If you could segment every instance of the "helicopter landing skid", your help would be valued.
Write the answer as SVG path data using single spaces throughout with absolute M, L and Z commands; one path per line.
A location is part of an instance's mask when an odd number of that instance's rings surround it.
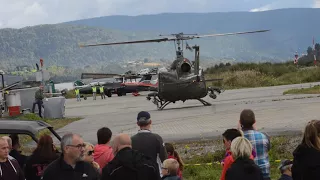
M 204 106 L 211 106 L 212 104 L 202 99 L 196 99 L 198 100 L 202 103 L 203 103 Z
M 153 98 L 152 101 L 156 106 L 157 104 L 157 109 L 159 110 L 163 110 L 165 106 L 166 107 L 169 103 L 170 105 L 171 101 L 164 101 L 159 98 L 157 93 L 150 93 L 149 95 L 148 93 L 147 100 L 151 100 L 151 98 Z

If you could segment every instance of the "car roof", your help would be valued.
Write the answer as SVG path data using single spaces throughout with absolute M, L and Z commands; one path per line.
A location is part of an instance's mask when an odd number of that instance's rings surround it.
M 24 134 L 35 135 L 40 131 L 47 128 L 53 128 L 51 125 L 43 121 L 37 121 L 19 120 L 0 120 L 0 134 L 11 134 L 15 133 L 20 134 Z

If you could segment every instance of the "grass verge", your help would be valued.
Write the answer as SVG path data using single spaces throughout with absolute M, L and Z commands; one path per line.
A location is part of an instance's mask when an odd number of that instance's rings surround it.
M 222 140 L 215 140 L 217 141 L 195 142 L 190 142 L 186 143 L 174 144 L 177 151 L 183 160 L 185 164 L 183 173 L 184 179 L 191 180 L 216 180 L 220 179 L 222 168 L 219 162 L 223 159 L 225 151 L 223 147 Z M 292 152 L 295 148 L 300 142 L 300 136 L 276 136 L 271 138 L 271 150 L 269 151 L 269 155 L 271 166 L 271 179 L 276 180 L 280 177 L 280 173 L 278 169 L 279 163 L 277 160 L 292 159 Z M 203 163 L 213 163 L 211 164 L 205 164 Z M 199 164 L 201 165 L 194 165 Z
M 320 86 L 318 85 L 308 88 L 292 89 L 288 90 L 283 92 L 284 96 L 286 94 L 320 94 Z

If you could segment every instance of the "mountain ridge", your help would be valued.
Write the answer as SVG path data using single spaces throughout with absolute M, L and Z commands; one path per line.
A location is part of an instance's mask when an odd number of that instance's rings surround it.
M 6 68 L 18 65 L 35 64 L 41 58 L 45 59 L 46 64 L 77 67 L 93 66 L 115 68 L 128 61 L 148 59 L 152 61 L 158 61 L 162 58 L 172 62 L 175 54 L 174 45 L 170 43 L 156 43 L 79 48 L 78 43 L 101 43 L 159 38 L 159 34 L 178 33 L 182 31 L 186 33 L 210 34 L 215 33 L 224 33 L 265 29 L 271 29 L 271 32 L 244 35 L 197 39 L 187 42 L 190 46 L 195 44 L 200 45 L 201 62 L 207 60 L 213 63 L 222 60 L 243 62 L 241 61 L 286 61 L 293 58 L 296 51 L 300 53 L 305 52 L 311 44 L 313 35 L 317 38 L 319 25 L 315 21 L 320 13 L 320 9 L 308 8 L 289 8 L 259 12 L 233 12 L 201 13 L 165 13 L 150 15 L 128 16 L 109 16 L 59 23 L 24 27 L 19 29 L 9 28 L 0 29 L 0 67 Z M 185 55 L 193 60 L 194 54 L 185 50 Z

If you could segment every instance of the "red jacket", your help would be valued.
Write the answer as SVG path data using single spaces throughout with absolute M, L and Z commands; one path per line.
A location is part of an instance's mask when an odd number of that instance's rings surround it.
M 178 170 L 177 176 L 179 176 L 181 180 L 182 180 L 183 176 L 182 178 L 182 172 L 180 166 Z M 169 158 L 177 160 L 177 158 L 173 156 L 168 156 L 168 159 L 171 159 Z
M 102 144 L 97 144 L 94 148 L 94 161 L 98 163 L 100 167 L 100 172 L 102 172 L 103 167 L 109 163 L 114 157 L 112 148 L 110 146 Z
M 230 151 L 227 151 L 227 156 L 224 160 L 224 163 L 222 173 L 220 179 L 221 180 L 225 180 L 226 171 L 229 169 L 234 161 L 233 157 L 232 156 Z M 250 159 L 254 160 L 254 157 L 251 153 Z

